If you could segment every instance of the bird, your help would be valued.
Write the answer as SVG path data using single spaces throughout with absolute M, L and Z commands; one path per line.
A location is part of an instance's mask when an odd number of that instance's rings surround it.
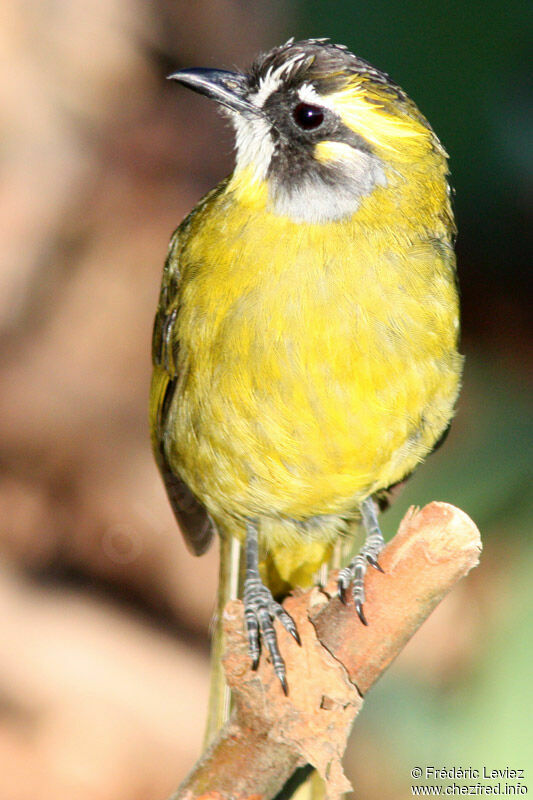
M 235 170 L 198 203 L 173 234 L 164 268 L 153 334 L 153 373 L 150 404 L 151 443 L 174 514 L 190 551 L 201 556 L 217 531 L 221 541 L 219 608 L 236 586 L 243 600 L 250 657 L 255 669 L 264 646 L 285 694 L 290 686 L 274 627 L 277 618 L 298 643 L 298 629 L 279 601 L 293 586 L 309 586 L 339 543 L 353 542 L 361 526 L 366 537 L 360 550 L 344 564 L 337 579 L 342 600 L 352 602 L 366 625 L 364 581 L 368 564 L 380 570 L 378 557 L 385 543 L 378 516 L 391 488 L 404 481 L 447 434 L 460 387 L 463 359 L 459 352 L 459 308 L 454 248 L 455 226 L 450 200 L 447 155 L 433 129 L 408 95 L 384 72 L 329 39 L 291 40 L 260 55 L 243 72 L 206 68 L 181 69 L 168 77 L 214 101 L 235 130 Z

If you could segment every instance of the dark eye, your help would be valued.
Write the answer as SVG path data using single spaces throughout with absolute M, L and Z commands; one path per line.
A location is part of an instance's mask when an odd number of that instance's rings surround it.
M 298 126 L 304 130 L 312 130 L 318 128 L 322 123 L 324 119 L 324 110 L 318 106 L 313 105 L 301 102 L 293 110 L 293 119 Z

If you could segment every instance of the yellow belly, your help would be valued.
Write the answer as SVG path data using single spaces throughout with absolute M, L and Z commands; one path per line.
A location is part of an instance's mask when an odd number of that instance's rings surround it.
M 354 514 L 361 499 L 402 479 L 428 453 L 449 422 L 458 390 L 461 360 L 456 351 L 458 316 L 451 249 L 422 238 L 404 222 L 397 230 L 389 225 L 368 232 L 363 219 L 304 226 L 273 215 L 249 216 L 236 204 L 222 198 L 218 213 L 199 214 L 179 258 L 182 286 L 178 324 L 180 378 L 171 417 L 170 460 L 221 527 L 237 532 L 244 517 L 263 520 L 262 530 L 274 540 L 300 528 L 292 522 L 324 517 L 324 524 L 311 525 L 307 537 L 325 541 L 337 535 L 341 519 Z M 382 209 L 384 198 L 374 198 Z M 193 235 L 202 225 L 202 236 Z

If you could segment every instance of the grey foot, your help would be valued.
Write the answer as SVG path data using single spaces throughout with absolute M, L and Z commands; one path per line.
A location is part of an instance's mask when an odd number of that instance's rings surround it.
M 378 522 L 375 504 L 371 497 L 361 503 L 361 511 L 363 522 L 366 532 L 366 538 L 365 543 L 358 555 L 344 568 L 339 572 L 338 581 L 338 589 L 341 600 L 346 604 L 346 596 L 348 588 L 353 581 L 352 595 L 356 610 L 361 621 L 364 625 L 368 624 L 364 613 L 363 606 L 365 600 L 364 581 L 367 569 L 369 564 L 383 573 L 377 559 L 385 544 Z
M 250 655 L 253 669 L 258 667 L 261 646 L 260 641 L 261 636 L 270 654 L 275 672 L 279 679 L 285 694 L 288 695 L 285 664 L 279 650 L 273 622 L 277 616 L 285 628 L 300 645 L 300 640 L 295 623 L 292 618 L 273 597 L 270 591 L 262 582 L 258 574 L 248 574 L 245 580 L 243 597 Z

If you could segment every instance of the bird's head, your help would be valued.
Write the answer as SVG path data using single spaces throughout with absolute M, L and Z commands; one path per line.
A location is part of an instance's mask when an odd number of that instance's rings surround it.
M 291 41 L 258 57 L 248 71 L 242 73 L 210 69 L 185 69 L 170 76 L 188 87 L 217 101 L 230 116 L 236 132 L 237 160 L 231 187 L 245 202 L 262 200 L 274 214 L 289 216 L 296 221 L 322 222 L 344 218 L 355 213 L 363 200 L 379 187 L 394 186 L 396 191 L 405 182 L 432 180 L 435 170 L 445 182 L 446 155 L 428 123 L 405 93 L 385 74 L 340 46 L 321 39 Z

